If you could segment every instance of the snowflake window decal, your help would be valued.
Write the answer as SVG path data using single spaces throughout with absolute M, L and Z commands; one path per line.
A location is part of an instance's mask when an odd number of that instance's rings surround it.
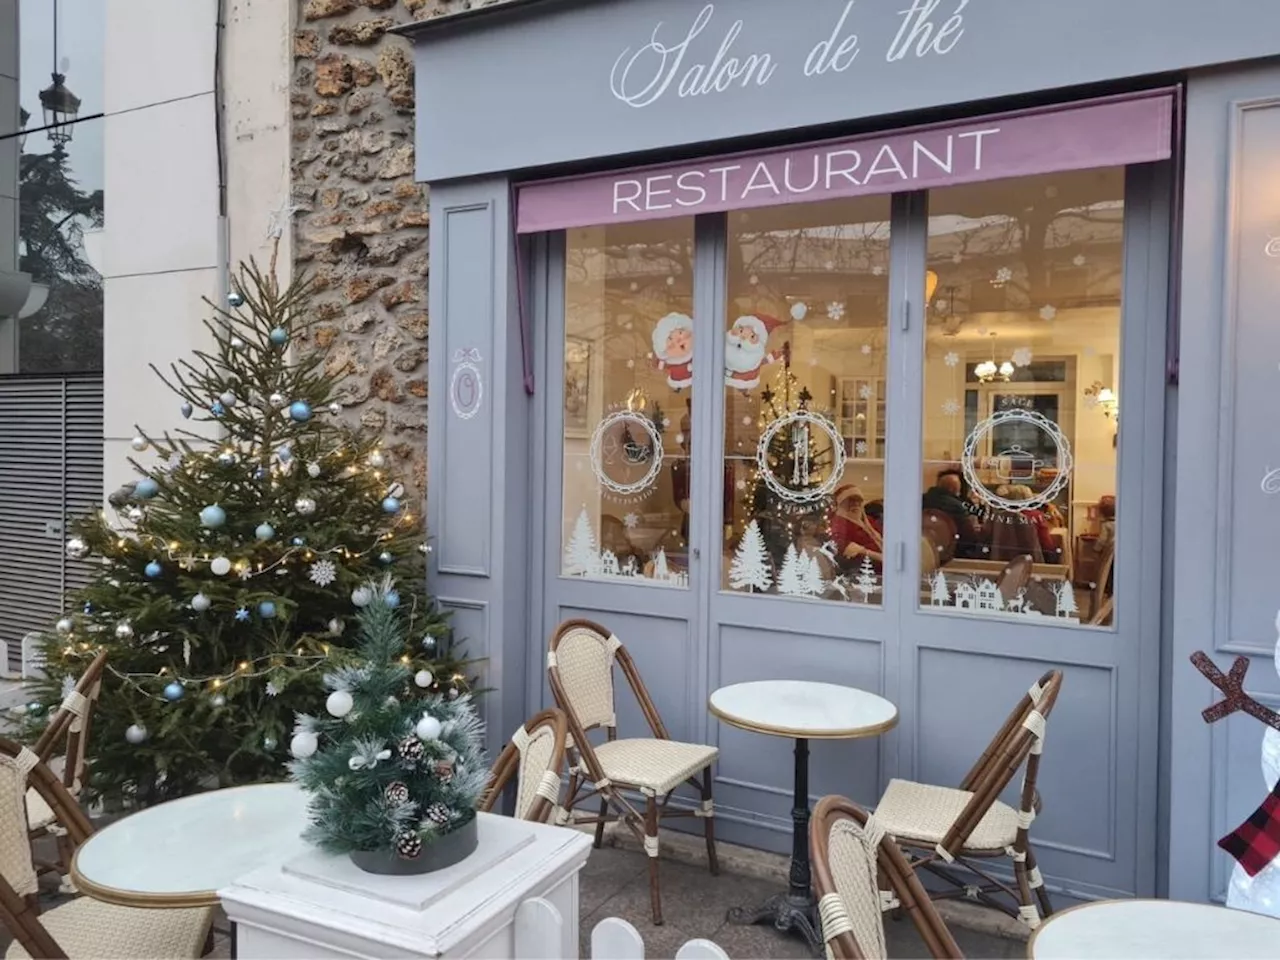
M 845 316 L 845 306 L 842 302 L 835 301 L 828 303 L 826 310 L 828 318 L 833 321 L 839 321 Z
M 1053 321 L 1056 317 L 1058 312 L 1056 307 L 1046 304 L 1039 311 L 1039 315 L 1041 319 L 1047 322 Z
M 1012 361 L 1016 367 L 1028 367 L 1032 361 L 1033 355 L 1032 350 L 1028 347 L 1022 347 L 1015 350 L 1012 355 Z
M 959 364 L 960 360 L 959 354 L 954 351 L 950 351 L 945 355 L 944 360 L 947 367 L 954 368 Z
M 942 403 L 941 408 L 944 415 L 950 417 L 956 417 L 960 412 L 960 403 L 954 398 L 949 398 Z

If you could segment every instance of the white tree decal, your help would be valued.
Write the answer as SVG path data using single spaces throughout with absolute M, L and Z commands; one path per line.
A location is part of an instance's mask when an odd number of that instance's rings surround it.
M 826 592 L 827 582 L 823 579 L 820 566 L 816 558 L 812 555 L 806 552 L 802 555 L 801 566 L 801 579 L 805 593 L 816 596 L 820 596 Z
M 803 595 L 805 590 L 802 575 L 801 562 L 794 545 L 790 544 L 787 550 L 782 567 L 778 575 L 777 586 L 779 592 L 787 595 L 796 596 Z
M 667 580 L 671 578 L 670 572 L 664 548 L 660 547 L 654 557 L 653 564 L 653 579 L 658 580 Z
M 565 549 L 564 565 L 566 575 L 587 576 L 599 571 L 600 559 L 593 529 L 585 505 L 584 505 L 576 521 L 571 537 Z
M 1054 586 L 1053 590 L 1056 600 L 1056 612 L 1059 617 L 1076 618 L 1078 611 L 1078 606 L 1074 594 L 1074 589 L 1070 581 L 1064 580 Z
M 772 584 L 772 578 L 769 559 L 764 538 L 756 520 L 751 520 L 739 544 L 730 568 L 729 577 L 730 586 L 734 589 L 758 592 L 767 592 Z
M 945 606 L 949 604 L 950 600 L 950 593 L 946 578 L 942 571 L 938 570 L 931 579 L 931 601 L 933 606 Z
M 860 572 L 855 582 L 856 589 L 862 594 L 863 602 L 869 602 L 870 595 L 879 588 L 879 580 L 870 556 L 864 555 L 860 568 Z

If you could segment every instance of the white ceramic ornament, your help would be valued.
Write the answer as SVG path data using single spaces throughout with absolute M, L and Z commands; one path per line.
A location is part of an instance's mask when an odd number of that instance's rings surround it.
M 419 688 L 426 688 L 430 686 L 434 679 L 433 674 L 428 670 L 424 669 L 419 671 L 415 674 L 414 681 Z
M 335 402 L 329 405 L 329 410 L 330 414 L 334 415 L 338 415 L 342 413 L 342 407 L 339 403 Z
M 337 618 L 332 618 L 328 623 L 328 631 L 331 636 L 339 636 L 343 633 L 345 626 L 344 622 Z
M 369 466 L 375 469 L 380 469 L 386 465 L 386 457 L 379 451 L 374 450 L 369 456 L 368 460 Z
M 280 407 L 284 404 L 285 400 L 284 396 L 277 392 L 273 392 L 268 399 L 268 403 L 274 408 Z
M 71 633 L 73 629 L 73 621 L 69 618 L 64 617 L 58 620 L 55 626 L 58 633 L 66 635 Z
M 318 748 L 318 739 L 315 733 L 307 731 L 300 731 L 293 736 L 290 745 L 290 752 L 296 759 L 305 759 L 314 755 Z
M 351 601 L 354 606 L 359 607 L 364 607 L 368 606 L 372 599 L 372 593 L 368 588 L 363 586 L 355 589 L 351 595 Z
M 230 572 L 231 564 L 228 558 L 220 556 L 212 561 L 210 565 L 211 572 L 215 575 L 220 576 L 224 576 Z
M 115 628 L 115 636 L 119 639 L 123 640 L 128 639 L 134 636 L 134 631 L 131 625 L 128 621 L 121 621 Z
M 197 612 L 205 612 L 210 608 L 211 604 L 210 598 L 202 593 L 197 593 L 192 599 L 190 603 L 191 608 Z
M 312 514 L 316 509 L 316 501 L 308 497 L 301 497 L 296 500 L 294 505 L 297 513 L 304 516 Z
M 146 450 L 149 444 L 146 438 L 140 435 L 134 437 L 131 442 L 131 447 L 136 451 L 141 452 Z
M 313 462 L 307 465 L 307 472 L 310 477 L 314 479 L 319 477 L 321 473 L 321 468 L 319 464 Z
M 342 690 L 336 690 L 329 695 L 326 701 L 326 709 L 329 714 L 340 719 L 350 713 L 354 705 L 352 696 L 349 692 Z
M 231 408 L 235 406 L 236 402 L 236 395 L 230 391 L 225 391 L 220 395 L 219 399 L 226 408 Z
M 138 745 L 146 741 L 148 737 L 148 733 L 145 727 L 137 724 L 133 724 L 126 729 L 125 736 L 127 742 L 134 745 Z
M 226 697 L 218 693 L 212 699 L 212 705 L 216 708 L 220 708 L 226 705 Z
M 429 715 L 425 715 L 417 724 L 415 728 L 415 733 L 420 740 L 427 741 L 436 740 L 442 731 L 442 723 L 437 719 Z

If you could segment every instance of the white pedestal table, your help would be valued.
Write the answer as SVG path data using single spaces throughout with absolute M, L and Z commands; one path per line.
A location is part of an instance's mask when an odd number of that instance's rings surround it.
M 592 837 L 577 831 L 482 813 L 478 815 L 478 848 L 468 859 L 443 870 L 417 876 L 380 876 L 362 872 L 347 858 L 312 849 L 247 874 L 220 891 L 223 908 L 236 925 L 239 960 L 327 960 L 331 958 L 510 958 L 516 955 L 514 920 L 521 902 L 540 897 L 553 905 L 561 918 L 559 945 L 552 955 L 569 959 L 578 957 L 578 874 L 592 847 Z
M 756 909 L 731 909 L 728 921 L 749 925 L 770 919 L 778 930 L 798 932 L 816 953 L 821 949 L 821 937 L 811 885 L 808 827 L 810 818 L 808 778 L 809 740 L 814 739 L 853 739 L 876 736 L 895 727 L 899 716 L 893 703 L 875 694 L 852 687 L 816 682 L 788 680 L 766 680 L 737 684 L 715 690 L 709 700 L 709 711 L 724 723 L 748 731 L 794 739 L 794 773 L 793 842 L 788 893 L 776 895 Z
M 1280 955 L 1280 919 L 1208 904 L 1163 900 L 1134 900 L 1103 901 L 1071 907 L 1050 916 L 1034 931 L 1027 948 L 1027 955 L 1034 960 L 1076 960 L 1087 957 L 1113 957 L 1128 960 L 1273 960 Z

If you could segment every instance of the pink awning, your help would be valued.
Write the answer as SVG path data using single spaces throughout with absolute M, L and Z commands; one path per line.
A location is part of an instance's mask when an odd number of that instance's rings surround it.
M 1171 156 L 1175 90 L 1166 89 L 949 123 L 786 148 L 529 183 L 518 187 L 517 230 L 523 234 L 583 226 L 656 219 L 846 197 L 897 192 L 1069 170 L 1119 166 L 1163 160 Z

